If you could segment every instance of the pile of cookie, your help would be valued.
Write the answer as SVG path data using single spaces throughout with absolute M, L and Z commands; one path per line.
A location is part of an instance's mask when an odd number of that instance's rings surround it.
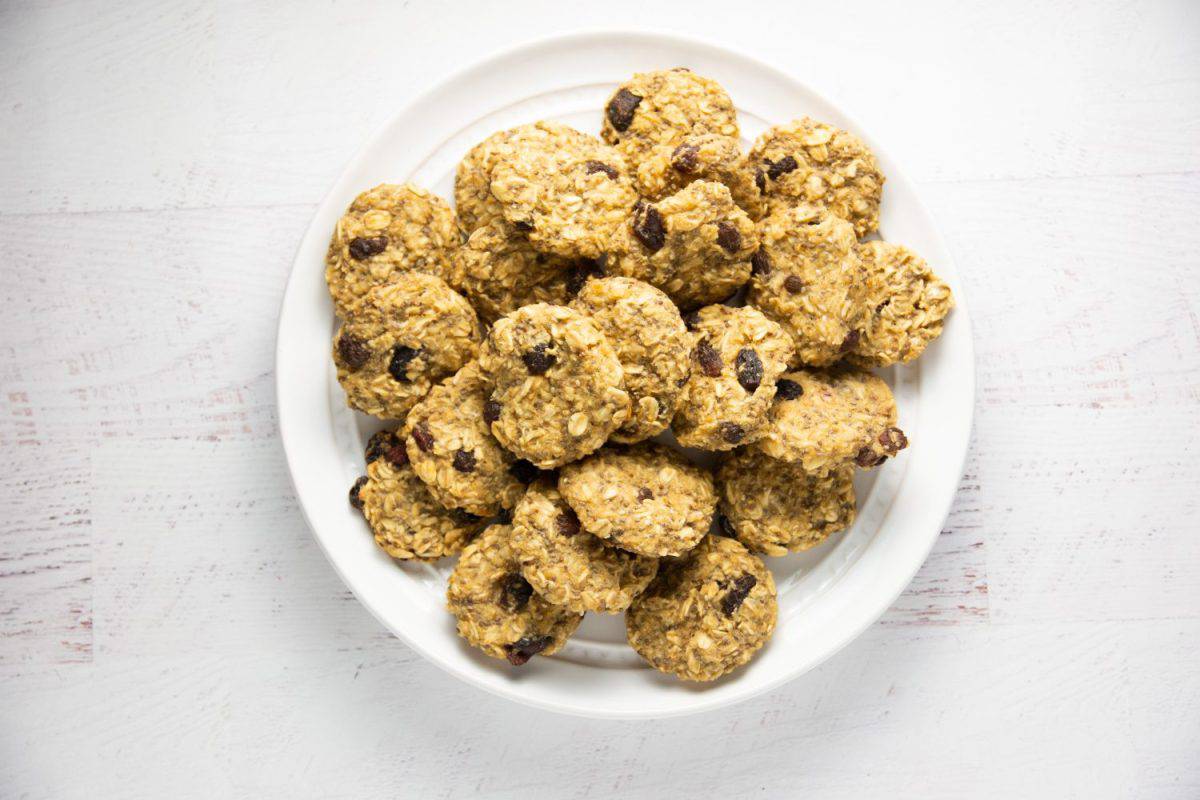
M 469 151 L 457 169 L 454 210 L 439 197 L 413 185 L 381 185 L 358 196 L 338 223 L 328 251 L 326 277 L 341 324 L 332 351 L 349 406 L 399 423 L 372 436 L 366 452 L 366 473 L 349 492 L 382 549 L 395 558 L 429 560 L 460 554 L 446 593 L 460 635 L 484 653 L 517 665 L 561 649 L 587 612 L 625 613 L 629 644 L 654 668 L 690 680 L 713 680 L 747 662 L 772 634 L 777 618 L 776 587 L 760 555 L 777 556 L 817 545 L 855 520 L 854 470 L 876 467 L 907 445 L 888 385 L 865 369 L 912 361 L 940 333 L 953 296 L 919 256 L 902 246 L 874 239 L 884 178 L 871 151 L 853 134 L 808 118 L 770 128 L 744 154 L 733 103 L 721 85 L 684 68 L 636 74 L 606 104 L 600 138 L 544 120 L 495 133 Z M 707 470 L 684 447 L 719 453 L 719 467 Z

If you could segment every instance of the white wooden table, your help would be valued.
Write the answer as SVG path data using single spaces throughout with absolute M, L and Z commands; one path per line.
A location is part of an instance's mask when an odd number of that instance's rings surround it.
M 1200 797 L 1200 5 L 1194 2 L 837 3 L 464 2 L 199 4 L 12 2 L 0 3 L 0 571 L 0 796 L 28 798 L 419 797 Z M 980 385 L 974 442 L 954 511 L 922 572 L 877 626 L 821 668 L 762 698 L 699 717 L 644 723 L 596 722 L 542 713 L 485 695 L 441 673 L 388 634 L 352 597 L 320 554 L 298 512 L 277 439 L 272 374 L 275 318 L 292 255 L 317 201 L 367 135 L 418 90 L 486 51 L 565 29 L 631 27 L 695 33 L 746 50 L 796 74 L 856 114 L 918 181 L 956 256 L 974 314 Z

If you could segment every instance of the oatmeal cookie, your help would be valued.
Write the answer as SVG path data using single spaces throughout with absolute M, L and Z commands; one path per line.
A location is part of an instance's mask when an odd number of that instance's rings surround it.
M 682 68 L 637 73 L 617 89 L 606 104 L 601 134 L 605 141 L 618 147 L 635 165 L 654 147 L 661 145 L 677 145 L 687 136 L 711 133 L 736 138 L 739 132 L 735 107 L 727 92 L 715 81 Z
M 792 352 L 792 344 L 781 327 L 751 307 L 736 308 L 717 305 L 701 309 L 687 321 L 692 333 L 692 371 L 681 398 L 672 426 L 681 445 L 711 450 L 727 450 L 756 440 L 763 433 L 776 389 L 776 379 L 785 369 Z
M 755 257 L 748 301 L 782 326 L 793 338 L 796 349 L 792 365 L 827 366 L 840 359 L 856 345 L 865 319 L 866 274 L 858 254 L 856 241 L 851 226 L 840 218 L 822 213 L 817 207 L 801 205 L 784 209 L 769 216 L 760 226 L 761 246 Z
M 536 654 L 548 655 L 560 650 L 581 622 L 583 615 L 549 603 L 536 593 L 521 574 L 512 544 L 512 526 L 496 524 L 489 527 L 473 542 L 466 547 L 448 581 L 447 608 L 457 618 L 457 633 L 470 644 L 492 657 L 506 660 L 515 666 L 523 665 Z
M 538 594 L 556 605 L 581 613 L 587 611 L 618 613 L 624 610 L 653 578 L 657 571 L 657 559 L 610 547 L 583 527 L 578 517 L 550 482 L 541 481 L 531 486 L 514 510 L 511 545 L 521 565 L 523 575 Z
M 463 239 L 455 213 L 442 199 L 423 189 L 409 184 L 400 185 L 382 184 L 359 195 L 338 222 L 326 255 L 326 280 L 338 314 L 346 319 L 354 306 L 375 287 L 392 283 L 400 276 L 413 271 L 429 274 L 442 279 L 452 286 L 459 286 L 454 254 Z
M 497 320 L 480 350 L 480 367 L 494 389 L 484 409 L 493 434 L 504 448 L 542 468 L 552 468 L 573 461 L 599 448 L 630 415 L 630 397 L 623 387 L 623 371 L 615 351 L 593 321 L 570 307 L 534 303 Z
M 827 371 L 805 370 L 784 374 L 778 383 L 776 400 L 771 409 L 769 422 L 756 447 L 770 457 L 799 464 L 804 470 L 812 473 L 839 468 L 853 464 L 865 469 L 881 464 L 909 444 L 906 435 L 897 427 L 897 410 L 891 390 L 883 380 L 868 372 L 847 367 Z
M 718 470 L 717 479 L 723 530 L 730 531 L 752 551 L 777 556 L 814 547 L 834 533 L 848 528 L 857 516 L 853 481 L 854 468 L 849 466 L 809 474 L 797 465 L 772 459 L 752 449 L 734 453 Z
M 758 235 L 753 222 L 733 201 L 728 188 L 712 181 L 695 181 L 670 197 L 652 204 L 641 201 L 609 245 L 615 273 L 645 281 L 663 290 L 682 308 L 692 308 L 726 299 L 735 293 L 750 277 L 752 256 L 758 248 Z
M 523 493 L 526 483 L 521 481 L 523 467 L 515 465 L 516 459 L 495 440 L 484 417 L 484 408 L 489 389 L 479 371 L 477 362 L 472 361 L 451 378 L 436 386 L 408 413 L 403 431 L 404 440 L 414 471 L 427 484 L 432 495 L 445 506 L 464 509 L 473 514 L 491 517 L 502 508 L 512 508 Z
M 590 317 L 612 345 L 623 368 L 625 388 L 631 399 L 631 416 L 611 437 L 617 442 L 632 443 L 655 436 L 668 428 L 680 394 L 690 372 L 688 334 L 678 310 L 664 293 L 644 282 L 622 277 L 593 279 L 585 284 L 572 304 L 575 309 Z
M 950 288 L 932 272 L 924 260 L 906 247 L 879 241 L 860 244 L 859 253 L 867 275 L 865 305 L 868 311 L 861 336 L 846 358 L 857 365 L 879 367 L 908 362 L 918 357 L 929 343 L 941 334 L 944 320 L 955 304 Z
M 522 138 L 520 147 L 498 157 L 491 173 L 490 190 L 508 221 L 526 234 L 535 249 L 569 258 L 598 258 L 606 252 L 610 241 L 627 218 L 638 199 L 624 158 L 619 152 L 590 137 L 584 140 L 562 133 L 546 133 L 542 136 Z
M 525 236 L 501 218 L 494 219 L 475 230 L 459 253 L 464 292 L 486 324 L 490 324 L 500 317 L 526 305 L 537 303 L 565 304 L 570 299 L 572 287 L 582 278 L 575 268 L 579 262 L 535 251 Z
M 648 556 L 679 556 L 696 545 L 709 530 L 716 502 L 712 476 L 707 470 L 692 464 L 675 451 L 658 444 L 645 442 L 629 448 L 606 448 L 583 460 L 565 466 L 561 471 L 559 491 L 579 516 L 585 529 L 622 549 Z
M 757 167 L 756 178 L 773 211 L 800 203 L 815 205 L 851 223 L 857 236 L 861 238 L 879 228 L 879 207 L 884 179 L 874 156 L 861 140 L 850 133 L 806 117 L 787 124 L 771 127 L 757 139 L 750 153 L 750 160 Z
M 709 536 L 682 559 L 663 562 L 657 577 L 626 613 L 628 643 L 654 668 L 690 681 L 712 681 L 749 661 L 773 633 L 777 618 L 776 590 L 773 578 L 762 561 L 734 539 Z
M 372 289 L 355 308 L 353 316 L 342 325 L 334 339 L 333 354 L 339 379 L 350 407 L 374 416 L 400 419 L 437 383 L 456 372 L 476 355 L 482 336 L 480 324 L 469 303 L 438 278 L 420 273 L 403 273 L 393 283 Z
M 434 498 L 410 466 L 403 442 L 394 430 L 384 430 L 371 437 L 366 452 L 367 474 L 356 482 L 350 493 L 350 502 L 362 511 L 379 546 L 390 556 L 397 559 L 430 561 L 459 552 L 484 526 L 484 520 L 460 509 L 447 509 Z
M 767 203 L 755 181 L 755 174 L 746 155 L 741 150 L 736 138 L 716 133 L 685 137 L 680 143 L 659 145 L 651 149 L 637 165 L 634 176 L 635 186 L 643 197 L 652 201 L 659 200 L 677 192 L 694 181 L 705 180 L 723 184 L 728 188 L 735 203 L 753 220 L 760 220 L 766 213 Z

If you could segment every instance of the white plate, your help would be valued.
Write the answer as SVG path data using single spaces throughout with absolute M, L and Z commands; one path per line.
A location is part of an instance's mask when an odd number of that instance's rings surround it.
M 282 306 L 277 345 L 277 382 L 280 431 L 301 508 L 331 563 L 362 603 L 399 638 L 453 675 L 502 696 L 555 711 L 610 718 L 660 717 L 711 709 L 750 697 L 804 673 L 846 645 L 884 612 L 914 576 L 939 533 L 955 493 L 967 449 L 973 408 L 974 380 L 971 337 L 962 287 L 944 244 L 910 184 L 879 144 L 840 110 L 793 78 L 750 58 L 709 44 L 652 34 L 598 33 L 560 37 L 525 45 L 479 63 L 440 84 L 400 112 L 351 161 L 316 214 L 298 252 Z M 432 566 L 395 563 L 375 546 L 359 514 L 347 503 L 347 490 L 363 469 L 363 443 L 379 423 L 347 410 L 330 361 L 334 316 L 323 278 L 323 258 L 335 221 L 358 192 L 382 182 L 413 181 L 451 199 L 454 168 L 467 149 L 493 131 L 546 117 L 592 132 L 599 131 L 602 105 L 617 83 L 632 73 L 681 65 L 719 80 L 734 98 L 746 144 L 768 125 L 807 114 L 855 132 L 873 148 L 887 177 L 881 220 L 882 236 L 915 248 L 950 283 L 959 302 L 942 335 L 913 366 L 888 371 L 911 447 L 895 460 L 859 480 L 859 517 L 853 528 L 812 551 L 768 561 L 780 588 L 780 620 L 774 637 L 749 665 L 710 685 L 687 684 L 644 667 L 624 642 L 622 618 L 590 614 L 559 656 L 536 658 L 520 670 L 476 653 L 455 635 L 452 618 L 444 609 L 444 582 L 451 560 Z

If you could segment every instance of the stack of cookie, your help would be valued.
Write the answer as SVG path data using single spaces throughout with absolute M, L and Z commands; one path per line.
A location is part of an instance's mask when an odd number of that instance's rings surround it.
M 689 680 L 713 680 L 747 662 L 773 633 L 777 615 L 775 582 L 759 555 L 777 556 L 817 545 L 855 520 L 854 471 L 877 466 L 907 446 L 888 384 L 865 369 L 909 362 L 937 336 L 954 301 L 948 288 L 910 249 L 866 238 L 876 232 L 884 178 L 873 155 L 855 135 L 807 118 L 769 129 L 744 154 L 733 103 L 720 84 L 684 69 L 637 74 L 611 95 L 599 138 L 550 121 L 497 132 L 467 152 L 456 173 L 455 209 L 417 186 L 381 185 L 358 196 L 339 222 L 328 252 L 326 278 L 342 323 L 332 353 L 350 407 L 399 423 L 370 438 L 365 474 L 349 492 L 382 549 L 397 559 L 432 560 L 461 553 L 446 595 L 461 636 L 485 653 L 517 665 L 562 648 L 586 612 L 625 613 L 629 642 L 653 667 Z M 685 447 L 720 454 L 717 470 L 706 469 Z

